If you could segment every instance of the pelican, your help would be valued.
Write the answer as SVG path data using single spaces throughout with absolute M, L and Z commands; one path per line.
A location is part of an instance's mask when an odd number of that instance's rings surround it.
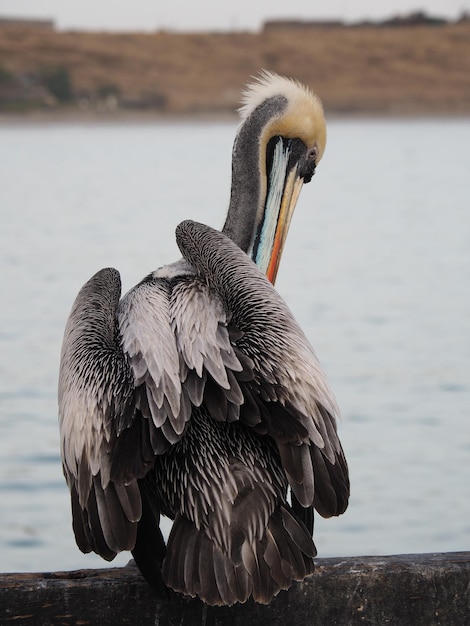
M 98 272 L 82 287 L 74 303 L 64 333 L 59 380 L 59 414 L 63 470 L 70 491 L 74 534 L 79 548 L 112 560 L 119 551 L 130 550 L 145 579 L 159 593 L 168 588 L 212 605 L 231 605 L 251 599 L 267 605 L 277 593 L 314 572 L 313 509 L 326 517 L 344 513 L 349 499 L 348 467 L 337 433 L 338 408 L 312 347 L 273 285 L 291 218 L 302 184 L 310 181 L 325 148 L 326 134 L 322 105 L 316 96 L 295 81 L 265 72 L 246 91 L 233 149 L 231 199 L 222 232 L 189 220 L 176 227 L 176 239 L 183 259 L 152 272 L 122 298 L 119 272 L 111 267 Z M 175 520 L 166 546 L 160 528 L 160 515 Z

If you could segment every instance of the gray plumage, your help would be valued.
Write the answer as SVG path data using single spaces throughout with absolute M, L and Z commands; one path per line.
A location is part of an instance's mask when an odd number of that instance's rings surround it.
M 150 274 L 122 298 L 119 274 L 115 269 L 102 269 L 85 284 L 76 298 L 64 333 L 59 384 L 59 409 L 64 473 L 71 493 L 74 532 L 81 551 L 94 551 L 110 561 L 121 550 L 131 550 L 145 578 L 160 592 L 162 584 L 211 604 L 231 604 L 252 598 L 263 603 L 313 571 L 315 550 L 312 538 L 313 506 L 324 516 L 338 515 L 346 509 L 350 492 L 347 466 L 336 430 L 337 407 L 312 348 L 282 298 L 245 252 L 253 243 L 262 205 L 258 197 L 250 214 L 246 196 L 240 192 L 240 175 L 234 173 L 227 235 L 189 220 L 179 225 L 175 235 L 184 259 Z M 161 513 L 175 521 L 166 547 L 158 525 Z M 270 96 L 270 116 L 258 119 L 258 135 L 272 117 L 274 99 Z M 293 493 L 291 505 L 287 499 L 289 485 Z M 277 98 L 281 113 L 286 104 Z M 256 106 L 250 124 L 256 121 Z

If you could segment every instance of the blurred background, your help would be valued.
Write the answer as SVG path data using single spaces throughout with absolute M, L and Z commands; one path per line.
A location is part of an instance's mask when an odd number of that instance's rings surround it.
M 328 148 L 311 184 L 303 190 L 285 248 L 277 286 L 309 338 L 325 368 L 343 413 L 339 430 L 350 466 L 352 487 L 350 507 L 342 518 L 316 521 L 315 539 L 320 557 L 468 550 L 470 533 L 470 216 L 468 199 L 470 190 L 470 4 L 463 2 L 390 2 L 386 9 L 373 2 L 331 2 L 320 10 L 308 2 L 223 4 L 203 1 L 191 8 L 178 1 L 158 8 L 149 0 L 119 6 L 106 0 L 76 4 L 39 0 L 34 3 L 0 0 L 0 291 L 0 571 L 40 571 L 107 566 L 97 556 L 80 554 L 73 538 L 68 492 L 61 471 L 57 418 L 57 381 L 62 335 L 71 305 L 81 285 L 98 269 L 110 265 L 120 270 L 125 292 L 152 270 L 179 257 L 173 231 L 181 219 L 192 218 L 220 228 L 229 199 L 231 151 L 242 87 L 263 68 L 291 76 L 311 86 L 324 102 L 328 125 Z M 120 566 L 131 557 L 124 553 L 113 562 Z

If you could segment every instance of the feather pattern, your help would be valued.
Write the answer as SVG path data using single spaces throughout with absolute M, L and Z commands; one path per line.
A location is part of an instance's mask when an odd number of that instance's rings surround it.
M 237 424 L 216 422 L 210 418 L 203 407 L 194 412 L 184 438 L 168 454 L 158 458 L 155 467 L 156 496 L 161 502 L 169 503 L 171 511 L 178 511 L 168 543 L 166 558 L 163 565 L 163 578 L 168 586 L 192 596 L 199 595 L 208 603 L 229 605 L 247 600 L 252 595 L 257 602 L 267 603 L 282 589 L 287 589 L 294 580 L 300 580 L 313 571 L 313 557 L 316 553 L 312 538 L 302 524 L 296 521 L 286 500 L 287 482 L 281 467 L 275 445 L 260 439 L 253 429 Z M 176 463 L 175 459 L 184 459 L 185 463 Z
M 64 474 L 72 494 L 72 509 L 80 508 L 83 514 L 78 517 L 76 535 L 81 549 L 86 552 L 93 549 L 107 559 L 113 558 L 118 551 L 130 548 L 140 514 L 140 498 L 135 496 L 136 482 L 132 481 L 125 487 L 116 492 L 110 482 L 111 454 L 112 443 L 124 426 L 131 421 L 134 410 L 134 387 L 130 371 L 116 340 L 115 312 L 121 289 L 119 274 L 114 269 L 106 269 L 99 272 L 87 282 L 78 295 L 72 310 L 65 330 L 59 379 L 59 410 L 61 434 L 61 446 Z M 110 522 L 109 509 L 118 514 Z
M 254 381 L 248 385 L 258 405 L 262 403 L 267 410 L 261 412 L 261 424 L 278 444 L 280 455 L 296 497 L 304 507 L 313 506 L 315 497 L 315 480 L 312 450 L 319 449 L 332 467 L 341 467 L 335 463 L 337 459 L 345 459 L 336 431 L 335 417 L 339 412 L 325 376 L 309 343 L 287 306 L 266 278 L 238 247 L 221 233 L 201 224 L 185 221 L 177 229 L 177 241 L 184 256 L 208 282 L 210 287 L 233 313 L 232 322 L 243 334 L 237 342 L 237 348 L 253 361 Z M 330 515 L 337 514 L 336 508 L 324 512 Z M 263 351 L 259 350 L 259 337 L 262 337 Z M 240 419 L 244 421 L 243 410 Z

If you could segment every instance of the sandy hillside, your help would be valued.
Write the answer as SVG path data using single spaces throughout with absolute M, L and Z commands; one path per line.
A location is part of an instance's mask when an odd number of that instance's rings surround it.
M 238 106 L 240 89 L 252 75 L 265 68 L 295 77 L 310 85 L 318 92 L 329 112 L 360 113 L 470 114 L 470 20 L 455 24 L 390 27 L 369 26 L 291 27 L 267 29 L 259 33 L 207 34 L 179 34 L 170 32 L 110 34 L 74 32 L 9 27 L 0 29 L 0 108 L 10 110 L 27 101 L 27 108 L 64 104 L 69 107 L 148 109 L 172 113 L 219 112 L 232 111 Z

